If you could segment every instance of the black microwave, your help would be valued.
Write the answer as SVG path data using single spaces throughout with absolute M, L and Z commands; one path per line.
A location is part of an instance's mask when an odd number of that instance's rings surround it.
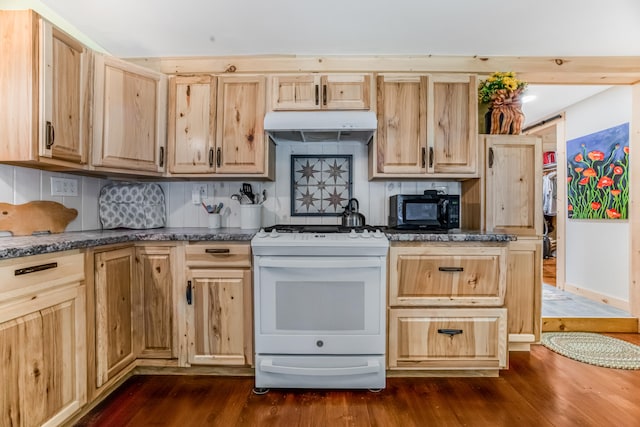
M 455 229 L 460 227 L 460 195 L 455 195 L 441 194 L 434 190 L 426 190 L 423 195 L 395 195 L 390 197 L 389 223 L 389 227 L 400 229 L 425 229 L 442 230 Z

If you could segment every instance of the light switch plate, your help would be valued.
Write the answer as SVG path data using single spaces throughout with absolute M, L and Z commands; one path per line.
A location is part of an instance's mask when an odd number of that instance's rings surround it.
M 51 177 L 51 196 L 78 196 L 78 180 L 74 178 Z

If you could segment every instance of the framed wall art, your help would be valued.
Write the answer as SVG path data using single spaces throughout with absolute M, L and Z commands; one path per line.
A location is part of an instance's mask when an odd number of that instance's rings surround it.
M 629 189 L 629 122 L 604 130 L 567 141 L 567 193 L 568 203 L 567 208 L 568 218 L 577 219 L 628 219 Z
M 343 213 L 345 205 L 351 197 L 352 189 L 352 155 L 291 155 L 291 216 L 338 216 Z

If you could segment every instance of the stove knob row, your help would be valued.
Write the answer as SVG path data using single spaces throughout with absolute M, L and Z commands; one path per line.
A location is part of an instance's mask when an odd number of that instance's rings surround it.
M 256 235 L 257 237 L 262 238 L 270 237 L 272 238 L 276 238 L 280 236 L 276 229 L 272 229 L 271 232 L 267 233 L 264 229 L 265 228 L 261 228 Z
M 382 233 L 380 229 L 376 229 L 376 231 L 374 232 L 370 232 L 366 229 L 361 232 L 362 233 L 358 233 L 353 229 L 350 230 L 349 237 L 352 238 L 359 238 L 357 237 L 366 238 L 371 238 L 369 237 L 377 238 L 381 238 L 385 237 L 384 233 Z

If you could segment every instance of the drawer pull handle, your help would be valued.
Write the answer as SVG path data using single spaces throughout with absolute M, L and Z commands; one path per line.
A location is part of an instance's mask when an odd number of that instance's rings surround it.
M 54 263 L 49 263 L 40 265 L 32 266 L 19 269 L 16 269 L 14 272 L 15 276 L 23 275 L 50 269 L 57 268 L 58 265 L 57 262 L 52 262 Z
M 444 272 L 463 272 L 465 268 L 461 267 L 439 267 L 438 270 Z
M 447 336 L 452 337 L 455 335 L 462 334 L 463 332 L 463 330 L 459 329 L 438 329 L 438 333 L 449 335 Z
M 210 248 L 205 250 L 205 253 L 212 254 L 226 254 L 230 253 L 230 249 L 226 248 Z

